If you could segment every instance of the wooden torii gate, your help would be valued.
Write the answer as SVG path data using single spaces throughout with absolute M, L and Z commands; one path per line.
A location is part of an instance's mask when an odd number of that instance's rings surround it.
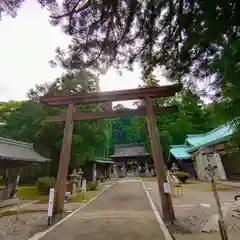
M 182 85 L 178 84 L 169 85 L 158 87 L 144 88 L 115 91 L 101 92 L 81 94 L 77 94 L 66 96 L 40 97 L 40 101 L 44 104 L 51 107 L 68 107 L 66 114 L 57 116 L 48 116 L 45 120 L 45 122 L 60 122 L 65 121 L 65 126 L 57 178 L 56 185 L 56 192 L 54 206 L 54 213 L 58 214 L 63 212 L 65 189 L 67 179 L 68 167 L 70 158 L 71 150 L 73 128 L 75 120 L 87 120 L 128 116 L 147 116 L 148 128 L 151 142 L 152 152 L 157 177 L 158 187 L 162 205 L 163 217 L 165 221 L 172 222 L 175 218 L 170 194 L 164 192 L 163 184 L 167 182 L 160 142 L 157 133 L 155 114 L 165 114 L 173 112 L 177 108 L 169 106 L 161 107 L 155 107 L 152 103 L 152 98 L 157 98 L 173 96 L 182 89 Z M 137 99 L 144 100 L 146 106 L 139 109 L 124 110 L 116 112 L 112 110 L 112 102 L 115 101 L 136 100 Z M 81 104 L 92 104 L 95 103 L 104 103 L 104 112 L 92 112 L 88 113 L 84 112 L 75 112 L 75 106 Z

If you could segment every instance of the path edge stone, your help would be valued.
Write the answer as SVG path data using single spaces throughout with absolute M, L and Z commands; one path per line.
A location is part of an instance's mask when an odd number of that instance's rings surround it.
M 55 224 L 49 228 L 42 232 L 39 232 L 32 236 L 33 237 L 28 238 L 28 240 L 38 240 L 42 239 L 45 235 L 53 230 L 58 226 L 71 217 L 82 209 L 84 208 L 93 201 L 95 200 L 102 195 L 108 190 L 113 187 L 117 184 L 118 180 L 111 185 L 105 189 L 97 195 L 92 199 L 82 205 L 74 211 L 61 220 L 59 221 Z
M 159 224 L 160 228 L 162 231 L 165 238 L 165 240 L 174 240 L 174 239 L 170 233 L 163 220 L 159 213 L 159 212 L 156 207 L 143 181 L 141 180 L 140 180 L 144 189 L 148 199 L 153 211 L 157 221 Z

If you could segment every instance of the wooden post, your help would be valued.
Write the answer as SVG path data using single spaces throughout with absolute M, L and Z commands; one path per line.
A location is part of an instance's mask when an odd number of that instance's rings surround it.
M 158 185 L 159 193 L 160 194 L 162 207 L 163 217 L 166 222 L 170 222 L 172 223 L 175 219 L 172 203 L 171 199 L 171 195 L 168 193 L 164 193 L 164 191 L 163 184 L 167 182 L 167 179 L 165 171 L 165 167 L 163 157 L 162 155 L 160 141 L 158 135 L 158 129 L 157 131 L 155 116 L 153 108 L 152 101 L 150 97 L 146 97 L 145 100 L 146 109 L 147 115 L 147 120 L 150 138 L 153 158 L 156 172 Z
M 214 179 L 214 178 L 213 174 L 211 180 L 213 194 L 216 202 L 219 219 L 218 222 L 221 238 L 223 240 L 228 240 L 228 237 L 224 221 L 224 218 L 220 202 L 219 196 L 217 190 L 216 183 Z
M 20 166 L 18 166 L 13 170 L 15 170 L 13 183 L 12 189 L 10 195 L 10 196 L 15 197 L 16 195 L 16 193 L 18 189 L 19 180 L 20 176 L 20 170 L 21 170 Z
M 14 179 L 14 168 L 12 168 L 8 167 L 7 172 L 7 181 L 8 197 L 6 198 L 10 198 L 13 197 L 12 193 L 13 187 L 14 183 L 13 185 Z
M 62 145 L 60 159 L 57 180 L 55 189 L 56 193 L 55 192 L 54 210 L 54 214 L 60 214 L 63 212 L 65 195 L 66 185 L 68 171 L 69 159 L 70 161 L 71 152 L 72 136 L 74 123 L 73 118 L 73 113 L 75 110 L 75 106 L 74 104 L 70 104 L 69 103 L 67 112 L 64 132 Z
M 112 111 L 112 102 L 110 101 L 106 102 L 104 102 L 104 111 Z

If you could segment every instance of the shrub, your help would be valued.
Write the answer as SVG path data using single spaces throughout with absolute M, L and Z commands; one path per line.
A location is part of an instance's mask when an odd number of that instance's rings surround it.
M 46 177 L 42 177 L 38 178 L 36 185 L 37 189 L 40 194 L 47 194 L 49 191 L 49 189 L 54 187 L 55 183 L 55 179 L 53 178 L 52 178 L 45 176 Z
M 184 183 L 185 183 L 189 176 L 188 173 L 184 172 L 177 172 L 176 175 L 181 182 Z
M 95 182 L 91 181 L 93 182 L 88 182 L 87 185 L 87 189 L 91 191 L 97 190 L 98 186 L 98 182 Z

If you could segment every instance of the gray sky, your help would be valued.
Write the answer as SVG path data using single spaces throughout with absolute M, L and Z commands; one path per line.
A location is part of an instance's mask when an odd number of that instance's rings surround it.
M 51 26 L 48 20 L 48 14 L 46 10 L 41 9 L 41 8 L 37 1 L 29 0 L 24 3 L 17 17 L 13 19 L 9 17 L 3 17 L 0 23 L 0 97 L 0 101 L 18 100 L 22 100 L 26 99 L 26 94 L 28 90 L 36 84 L 40 84 L 46 82 L 50 82 L 61 75 L 63 69 L 57 68 L 51 68 L 48 62 L 49 60 L 54 59 L 56 46 L 67 47 L 70 40 L 69 36 L 64 35 L 59 28 Z M 100 84 L 102 91 L 126 89 L 129 88 L 135 88 L 141 83 L 140 78 L 140 70 L 136 67 L 133 72 L 123 71 L 123 75 L 120 77 L 114 69 L 110 69 L 105 75 L 101 76 Z M 166 80 L 159 75 L 158 75 L 161 79 L 161 84 L 166 84 Z

